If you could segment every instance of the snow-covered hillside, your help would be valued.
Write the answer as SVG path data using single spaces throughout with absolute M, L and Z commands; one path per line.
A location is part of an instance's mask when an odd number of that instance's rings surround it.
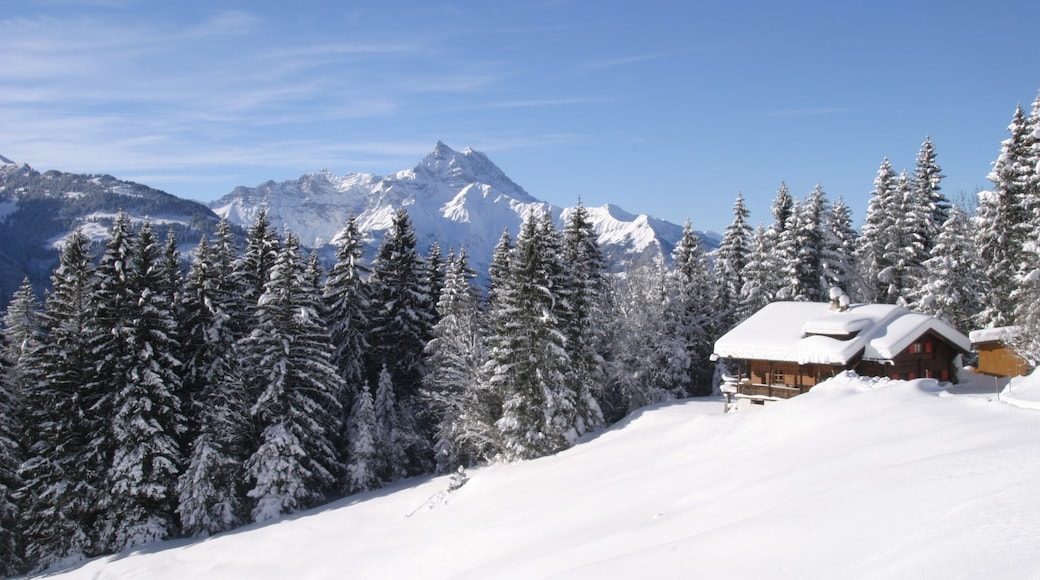
M 325 170 L 305 175 L 298 179 L 278 183 L 270 181 L 253 188 L 241 187 L 209 205 L 217 214 L 228 217 L 233 223 L 247 227 L 264 207 L 272 223 L 296 233 L 305 245 L 320 248 L 332 242 L 350 215 L 357 215 L 360 229 L 374 247 L 390 224 L 396 208 L 406 207 L 418 237 L 420 250 L 424 251 L 436 240 L 444 250 L 466 246 L 472 266 L 485 273 L 493 249 L 505 229 L 515 236 L 524 215 L 531 211 L 549 211 L 561 226 L 570 211 L 535 199 L 510 179 L 485 154 L 469 149 L 458 152 L 439 142 L 415 168 L 398 172 L 386 177 L 355 172 L 341 177 Z M 634 215 L 610 205 L 599 208 L 588 208 L 603 251 L 613 260 L 633 260 L 659 253 L 668 256 L 682 233 L 678 225 L 644 215 Z M 716 247 L 720 236 L 712 233 L 702 235 L 708 249 Z
M 1020 379 L 997 398 L 982 382 L 945 391 L 932 380 L 901 381 L 867 380 L 843 374 L 803 395 L 757 412 L 724 415 L 718 400 L 690 400 L 644 409 L 614 428 L 557 455 L 528 462 L 470 470 L 468 482 L 449 494 L 450 477 L 413 480 L 267 525 L 250 527 L 202 541 L 171 542 L 91 562 L 61 577 L 76 578 L 682 578 L 1007 578 L 1040 578 L 1040 412 L 1007 402 L 1040 401 L 1040 380 Z

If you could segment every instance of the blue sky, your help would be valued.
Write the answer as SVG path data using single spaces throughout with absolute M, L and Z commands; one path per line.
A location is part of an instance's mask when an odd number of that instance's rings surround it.
M 879 164 L 887 155 L 896 169 L 912 169 L 920 144 L 930 134 L 946 177 L 943 191 L 954 200 L 988 186 L 987 176 L 1016 104 L 1030 106 L 1040 88 L 1040 4 L 1034 1 L 716 2 L 578 0 L 317 2 L 299 1 L 3 0 L 0 8 L 0 154 L 42 170 L 107 173 L 208 202 L 237 186 L 287 179 L 316 170 L 386 174 L 413 167 L 440 140 L 459 151 L 467 146 L 484 152 L 530 194 L 558 205 L 615 203 L 628 210 L 720 231 L 731 221 L 733 200 L 742 191 L 756 223 L 770 221 L 769 205 L 782 180 L 801 198 L 820 182 L 831 199 L 843 196 L 861 220 Z

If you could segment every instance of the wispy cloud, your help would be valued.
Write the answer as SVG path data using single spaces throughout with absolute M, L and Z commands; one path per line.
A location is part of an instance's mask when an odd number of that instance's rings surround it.
M 800 117 L 821 116 L 839 114 L 849 112 L 850 109 L 843 107 L 821 107 L 817 108 L 793 109 L 786 109 L 767 111 L 765 114 L 770 117 Z
M 672 56 L 670 53 L 655 53 L 653 54 L 646 54 L 623 56 L 610 59 L 597 60 L 584 63 L 581 68 L 588 70 L 594 70 L 611 68 L 662 59 Z

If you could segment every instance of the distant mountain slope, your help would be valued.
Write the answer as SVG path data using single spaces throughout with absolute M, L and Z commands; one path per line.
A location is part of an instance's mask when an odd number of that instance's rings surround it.
M 270 181 L 253 188 L 240 187 L 209 205 L 218 214 L 241 226 L 248 226 L 261 208 L 267 208 L 271 221 L 299 235 L 304 244 L 326 250 L 351 214 L 357 216 L 361 231 L 368 237 L 370 256 L 386 231 L 397 208 L 406 207 L 419 238 L 420 249 L 424 251 L 436 240 L 444 250 L 465 246 L 476 271 L 485 273 L 494 247 L 505 229 L 515 236 L 525 214 L 531 211 L 549 211 L 561 226 L 573 208 L 562 208 L 537 200 L 509 178 L 485 154 L 469 149 L 458 152 L 439 141 L 432 151 L 413 169 L 400 171 L 386 177 L 360 173 L 338 176 L 327 171 L 306 174 L 298 179 L 278 183 Z M 681 227 L 659 219 L 627 213 L 614 205 L 589 209 L 604 252 L 615 262 L 640 260 L 662 252 L 667 258 L 681 234 Z M 708 249 L 717 247 L 718 235 L 701 234 Z
M 189 248 L 196 245 L 202 233 L 212 233 L 219 218 L 203 204 L 186 200 L 140 184 L 119 180 L 109 175 L 85 175 L 51 171 L 40 173 L 26 164 L 13 163 L 5 158 L 0 163 L 0 308 L 5 304 L 27 275 L 38 291 L 48 286 L 50 276 L 57 263 L 59 242 L 77 227 L 82 227 L 86 234 L 100 243 L 106 238 L 114 216 L 120 211 L 125 211 L 136 221 L 149 219 L 162 239 L 171 228 L 180 243 Z

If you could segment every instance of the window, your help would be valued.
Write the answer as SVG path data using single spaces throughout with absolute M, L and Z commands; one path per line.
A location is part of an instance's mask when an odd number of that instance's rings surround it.
M 916 342 L 911 345 L 910 350 L 910 354 L 919 354 L 925 352 L 925 348 L 924 343 Z
M 784 374 L 782 370 L 772 370 L 772 384 L 784 384 Z

